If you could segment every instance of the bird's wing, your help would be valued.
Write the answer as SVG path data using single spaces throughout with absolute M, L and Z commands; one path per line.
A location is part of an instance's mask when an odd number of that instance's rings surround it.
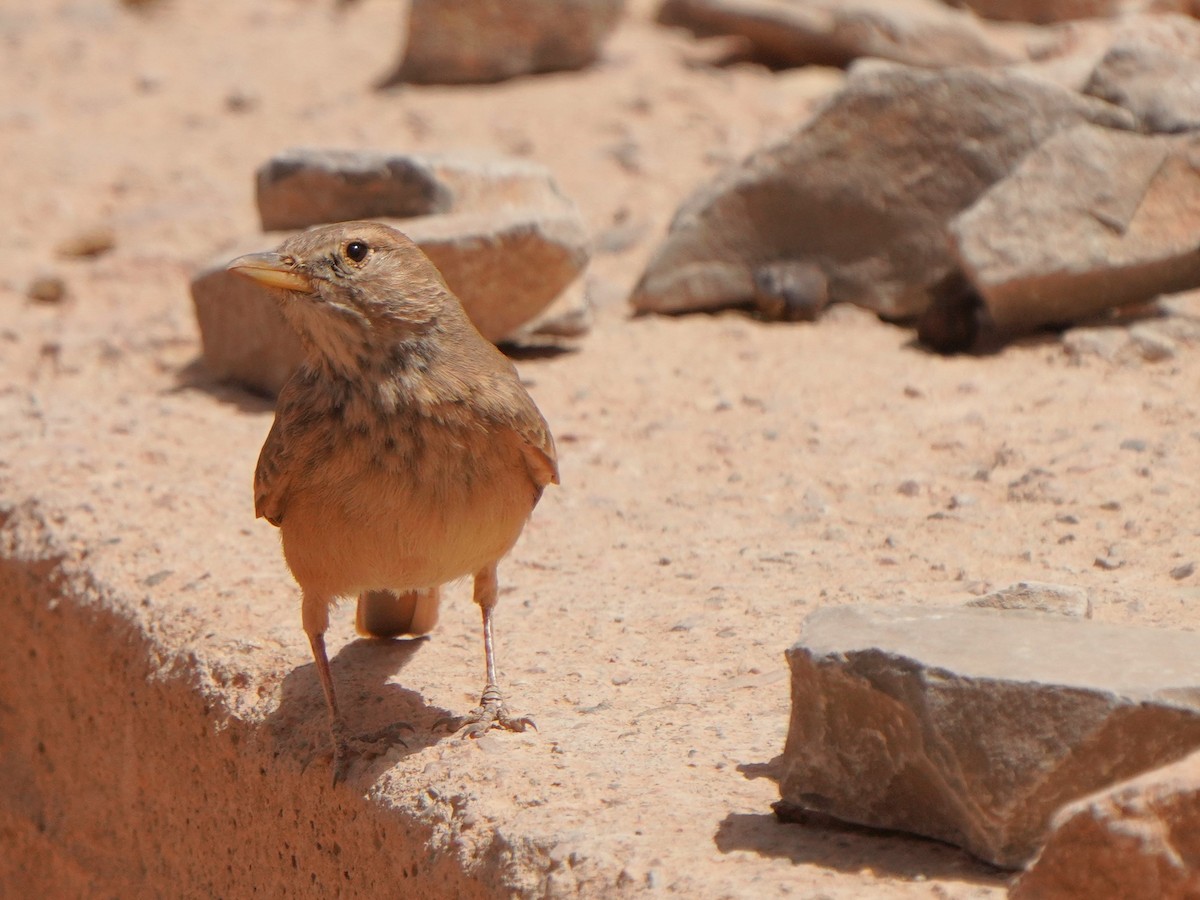
M 277 415 L 261 450 L 256 467 L 254 483 L 255 509 L 257 517 L 264 518 L 278 528 L 283 520 L 284 500 L 288 479 L 285 463 L 287 448 L 284 427 L 281 423 L 281 417 Z
M 549 484 L 559 484 L 559 476 L 556 449 L 549 427 L 531 399 L 526 395 L 527 407 L 521 410 L 522 414 L 513 420 L 510 433 L 518 437 L 520 449 L 536 485 L 540 489 Z
M 496 369 L 476 381 L 471 392 L 470 404 L 502 440 L 508 440 L 520 451 L 527 465 L 531 478 L 539 492 L 548 484 L 559 484 L 559 476 L 555 444 L 547 423 L 520 381 L 514 367 L 496 351 L 498 362 Z

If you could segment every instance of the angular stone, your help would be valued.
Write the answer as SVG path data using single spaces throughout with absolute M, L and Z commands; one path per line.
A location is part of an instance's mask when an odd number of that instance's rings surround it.
M 587 262 L 586 237 L 578 214 L 538 215 L 527 208 L 497 211 L 385 221 L 407 234 L 435 264 L 481 334 L 496 343 L 516 334 L 525 324 L 535 319 L 565 288 L 578 278 Z M 275 248 L 288 233 L 269 233 L 215 259 L 194 278 L 191 286 L 206 366 L 217 378 L 236 382 L 261 393 L 275 395 L 305 355 L 301 344 L 278 310 L 271 291 L 225 270 L 226 263 L 236 255 Z
M 379 217 L 404 218 L 446 212 L 450 206 L 448 191 L 438 180 L 427 160 L 410 156 L 351 151 L 315 149 L 291 149 L 260 165 L 256 175 L 257 201 L 262 227 L 268 231 L 305 228 L 316 224 Z
M 411 0 L 407 44 L 401 65 L 387 83 L 449 84 L 490 83 L 522 75 L 583 68 L 598 59 L 602 43 L 615 26 L 623 9 L 623 0 L 457 0 Z
M 1147 136 L 1085 125 L 1054 136 L 1030 154 L 1008 178 L 996 185 L 951 223 L 952 246 L 970 282 L 982 297 L 992 321 L 1002 329 L 1024 331 L 1051 324 L 1066 324 L 1121 305 L 1143 302 L 1158 295 L 1200 286 L 1200 253 L 1196 252 L 1200 223 L 1200 136 Z
M 1023 581 L 970 600 L 964 605 L 970 608 L 984 608 L 1002 610 L 1023 610 L 1084 618 L 1091 618 L 1092 606 L 1086 590 L 1075 586 L 1028 581 Z
M 638 311 L 678 312 L 752 303 L 756 294 L 754 275 L 761 265 L 782 261 L 812 263 L 825 274 L 830 302 L 848 301 L 893 317 L 915 316 L 928 305 L 932 286 L 956 268 L 946 239 L 949 220 L 1017 166 L 1023 156 L 1056 131 L 1087 121 L 1132 128 L 1133 117 L 1123 110 L 1039 80 L 999 71 L 964 69 L 932 71 L 876 63 L 856 65 L 845 86 L 811 122 L 777 144 L 762 149 L 697 192 L 679 208 L 666 239 L 655 252 L 630 299 Z
M 908 831 L 951 842 L 998 866 L 1019 867 L 1038 851 L 1056 809 L 1108 785 L 1178 759 L 1200 747 L 1200 635 L 1014 611 L 859 606 L 821 609 L 806 619 L 801 641 L 787 651 L 792 676 L 792 714 L 782 765 L 781 792 L 785 803 L 860 824 Z
M 745 38 L 753 45 L 757 56 L 779 66 L 843 66 L 860 57 L 874 57 L 916 66 L 1001 65 L 1015 62 L 1019 55 L 973 16 L 954 10 L 935 0 L 895 0 L 891 2 L 815 0 L 801 4 L 784 0 L 665 0 L 658 13 L 659 23 L 686 27 L 701 35 L 727 34 Z
M 1065 807 L 1055 816 L 1049 837 L 1040 855 L 1009 893 L 1011 900 L 1073 900 L 1079 898 L 1190 900 L 1200 895 L 1200 754 L 1193 754 L 1178 762 L 1159 768 Z
M 1200 22 L 1185 16 L 1136 17 L 1125 23 L 1119 36 L 1093 71 L 1083 90 L 1087 93 L 1128 109 L 1137 117 L 1142 129 L 1149 132 L 1174 133 L 1200 128 Z

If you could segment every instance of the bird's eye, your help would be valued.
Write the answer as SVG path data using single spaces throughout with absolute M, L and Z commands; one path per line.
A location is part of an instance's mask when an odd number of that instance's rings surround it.
M 354 262 L 358 263 L 363 261 L 366 257 L 369 251 L 369 246 L 366 242 L 359 240 L 353 240 L 347 244 L 345 251 L 345 255 Z

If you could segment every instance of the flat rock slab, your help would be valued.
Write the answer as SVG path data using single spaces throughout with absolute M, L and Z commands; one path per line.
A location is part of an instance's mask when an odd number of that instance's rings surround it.
M 1183 760 L 1122 783 L 1065 807 L 1054 819 L 1053 829 L 1040 856 L 1009 893 L 1013 900 L 1066 900 L 1084 897 L 1137 900 L 1144 897 L 1178 900 L 1200 896 L 1200 754 L 1193 754 Z
M 256 172 L 256 199 L 264 231 L 296 229 L 333 222 L 375 218 L 403 218 L 514 207 L 572 210 L 575 205 L 560 191 L 548 169 L 535 163 L 499 156 L 460 156 L 302 147 L 285 150 L 263 163 Z
M 1145 135 L 1086 125 L 1053 136 L 1026 157 L 1012 174 L 989 190 L 950 224 L 954 247 L 968 278 L 982 297 L 992 321 L 1002 329 L 1021 330 L 1077 321 L 1107 310 L 1200 286 L 1200 254 L 1196 250 L 1200 231 L 1200 137 Z
M 780 789 L 785 802 L 855 823 L 907 831 L 954 843 L 994 865 L 1020 867 L 1040 849 L 1052 816 L 1063 805 L 1120 780 L 1176 760 L 1200 746 L 1200 634 L 1117 626 L 1085 620 L 1013 611 L 954 608 L 943 611 L 855 606 L 819 610 L 805 621 L 802 640 L 786 652 L 792 672 L 792 711 Z
M 783 0 L 667 0 L 659 9 L 658 20 L 666 25 L 681 25 L 701 34 L 733 34 L 749 40 L 759 55 L 777 65 L 792 66 L 815 65 L 843 66 L 860 57 L 874 57 L 917 66 L 1000 65 L 1015 62 L 1019 56 L 978 18 L 934 0 L 894 0 L 886 3 L 875 0 L 817 0 L 800 4 Z
M 257 177 L 260 216 L 269 233 L 246 241 L 203 266 L 190 284 L 207 367 L 215 376 L 266 394 L 276 394 L 303 357 L 303 347 L 276 307 L 274 291 L 228 272 L 224 266 L 236 255 L 276 248 L 291 232 L 269 229 L 294 229 L 332 221 L 379 219 L 402 230 L 429 256 L 484 337 L 496 343 L 523 334 L 580 277 L 590 257 L 587 232 L 577 207 L 561 193 L 547 169 L 520 161 L 301 149 L 284 152 L 260 167 Z

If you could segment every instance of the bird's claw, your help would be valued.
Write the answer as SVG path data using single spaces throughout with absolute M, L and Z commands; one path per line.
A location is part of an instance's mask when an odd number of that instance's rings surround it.
M 464 716 L 439 719 L 435 724 L 435 728 L 443 727 L 458 733 L 461 738 L 480 737 L 494 728 L 517 732 L 523 732 L 529 728 L 538 731 L 537 726 L 533 719 L 527 716 L 514 716 L 509 713 L 498 690 L 492 684 L 485 690 L 479 705 Z
M 334 786 L 346 780 L 353 764 L 359 760 L 371 760 L 383 755 L 397 745 L 407 748 L 408 744 L 401 738 L 399 733 L 404 730 L 411 732 L 415 730 L 412 725 L 406 722 L 397 722 L 365 734 L 354 736 L 347 734 L 344 727 L 339 728 L 335 726 L 333 735 L 334 743 L 332 777 Z
M 535 721 L 527 716 L 512 716 L 502 707 L 479 707 L 471 711 L 460 726 L 460 738 L 479 737 L 495 727 L 519 733 L 531 728 L 538 731 Z

